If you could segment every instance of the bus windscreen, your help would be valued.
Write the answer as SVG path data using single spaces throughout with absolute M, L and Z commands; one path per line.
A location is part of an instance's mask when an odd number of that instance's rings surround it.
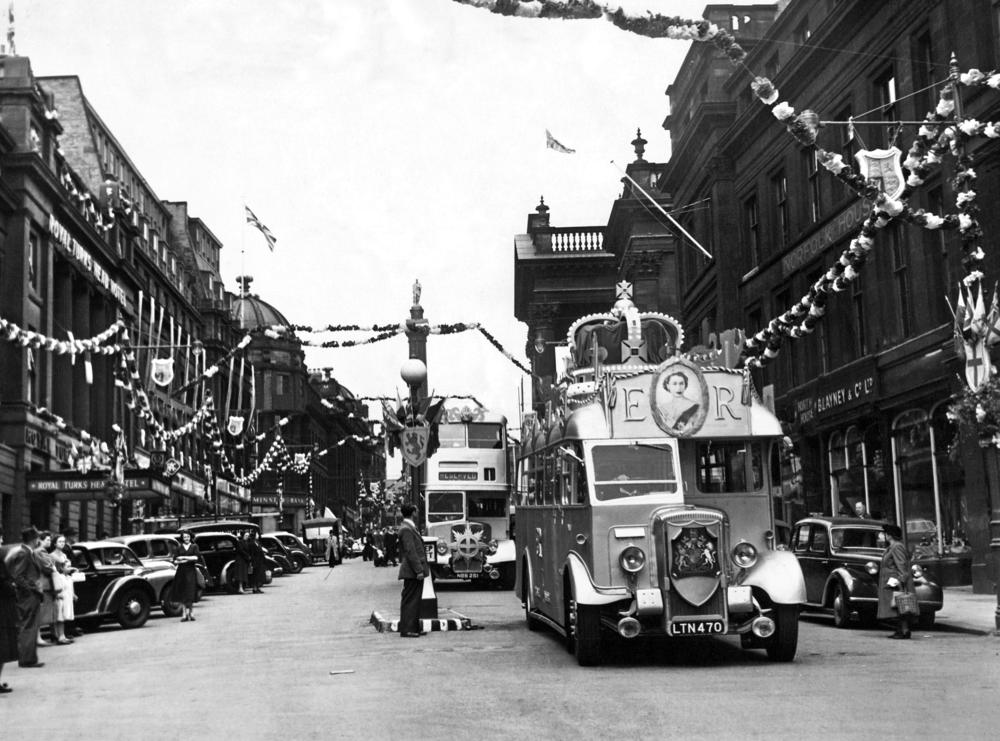
M 652 445 L 625 444 L 595 446 L 593 450 L 595 493 L 599 502 L 633 496 L 676 492 L 678 487 L 676 473 L 674 469 L 672 448 L 664 444 Z

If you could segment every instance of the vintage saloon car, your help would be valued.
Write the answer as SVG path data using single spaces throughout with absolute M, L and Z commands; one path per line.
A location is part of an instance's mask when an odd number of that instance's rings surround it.
M 130 549 L 122 543 L 107 541 L 90 541 L 72 544 L 72 565 L 78 570 L 73 576 L 76 596 L 75 613 L 77 622 L 96 624 L 115 619 L 123 628 L 138 628 L 145 624 L 149 616 L 151 605 L 158 603 L 169 590 L 175 573 L 173 569 L 153 570 L 147 569 Z M 163 603 L 165 613 L 175 616 L 180 614 L 179 609 L 173 613 L 173 603 L 166 599 Z
M 237 536 L 228 532 L 197 532 L 195 536 L 195 541 L 208 568 L 209 588 L 224 589 L 234 594 L 239 588 L 236 578 L 236 550 Z M 273 576 L 281 574 L 280 567 L 271 557 L 266 557 L 265 584 L 270 583 Z
M 273 537 L 280 541 L 289 552 L 292 559 L 299 562 L 302 568 L 311 564 L 313 560 L 311 551 L 307 545 L 297 536 L 292 533 L 284 531 L 275 531 L 277 532 L 266 533 L 264 537 L 268 536 Z M 297 571 L 301 571 L 300 567 Z
M 835 625 L 845 629 L 855 616 L 863 623 L 871 625 L 876 621 L 880 561 L 888 543 L 880 522 L 858 518 L 817 516 L 799 520 L 792 530 L 791 549 L 799 561 L 806 584 L 806 603 L 802 606 L 806 610 L 818 609 L 832 611 Z M 941 588 L 929 579 L 919 565 L 913 565 L 917 598 L 920 606 L 919 627 L 926 629 L 934 625 L 936 612 L 942 608 L 943 596 Z
M 259 536 L 260 543 L 271 558 L 273 558 L 282 568 L 283 573 L 297 573 L 301 572 L 304 566 L 304 561 L 300 558 L 295 558 L 291 551 L 287 548 L 281 540 L 274 536 L 269 534 Z
M 109 539 L 127 545 L 147 568 L 155 570 L 175 568 L 174 559 L 180 551 L 180 545 L 175 536 L 168 534 L 154 534 L 149 533 L 118 536 Z M 197 587 L 196 600 L 200 600 L 202 594 L 207 584 L 208 574 L 207 570 L 201 563 L 197 563 Z M 177 602 L 177 615 L 180 615 L 180 606 Z M 161 599 L 161 606 L 163 599 L 170 596 L 165 593 Z

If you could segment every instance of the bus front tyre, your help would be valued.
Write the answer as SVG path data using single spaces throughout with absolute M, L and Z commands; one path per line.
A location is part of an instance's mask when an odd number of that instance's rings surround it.
M 773 616 L 775 623 L 775 632 L 768 640 L 766 651 L 770 660 L 777 662 L 789 662 L 793 660 L 797 651 L 798 629 L 798 617 L 799 609 L 797 605 L 774 605 Z
M 595 666 L 601 664 L 601 638 L 600 634 L 601 628 L 599 607 L 586 605 L 576 605 L 575 634 L 575 652 L 579 666 Z

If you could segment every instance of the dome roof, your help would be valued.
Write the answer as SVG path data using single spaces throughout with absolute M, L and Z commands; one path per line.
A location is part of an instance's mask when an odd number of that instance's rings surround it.
M 288 321 L 279 311 L 255 294 L 245 294 L 234 298 L 231 304 L 231 314 L 234 320 L 245 329 L 251 329 L 276 325 L 289 325 Z

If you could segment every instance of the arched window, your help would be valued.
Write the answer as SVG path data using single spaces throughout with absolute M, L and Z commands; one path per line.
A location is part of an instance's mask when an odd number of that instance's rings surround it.
M 937 519 L 935 489 L 934 464 L 932 457 L 929 417 L 925 411 L 920 409 L 911 409 L 899 415 L 893 422 L 893 449 L 896 466 L 897 496 L 900 507 L 900 518 L 903 522 L 908 547 L 912 553 L 917 545 L 927 549 L 937 549 Z
M 938 531 L 937 555 L 947 557 L 957 557 L 962 560 L 968 560 L 971 568 L 971 549 L 968 543 L 966 530 L 967 518 L 963 516 L 965 505 L 965 485 L 964 466 L 950 454 L 958 435 L 957 426 L 946 416 L 950 401 L 944 401 L 932 409 L 931 422 L 932 439 L 938 487 L 937 520 L 940 524 Z

